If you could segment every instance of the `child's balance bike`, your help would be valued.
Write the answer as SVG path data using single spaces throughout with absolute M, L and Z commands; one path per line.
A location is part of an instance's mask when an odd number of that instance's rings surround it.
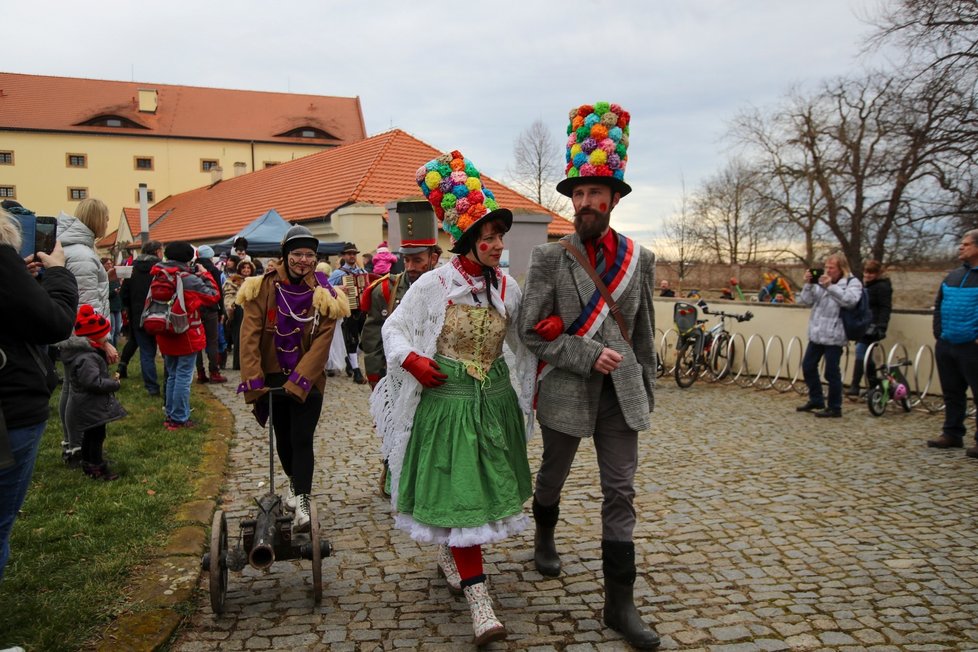
M 911 408 L 908 383 L 900 367 L 910 366 L 909 359 L 892 364 L 885 364 L 879 367 L 876 372 L 876 384 L 867 392 L 866 401 L 871 414 L 878 417 L 883 415 L 888 403 L 891 399 L 899 403 L 905 412 L 910 412 Z
M 210 603 L 215 614 L 223 614 L 228 582 L 228 571 L 241 571 L 248 563 L 255 569 L 267 571 L 275 560 L 308 559 L 312 561 L 313 590 L 315 603 L 320 604 L 322 596 L 321 559 L 330 555 L 332 550 L 329 542 L 320 538 L 320 528 L 315 502 L 310 502 L 310 532 L 306 534 L 292 533 L 292 517 L 286 510 L 283 500 L 274 491 L 274 429 L 272 415 L 272 402 L 270 395 L 268 400 L 269 460 L 269 492 L 254 500 L 259 510 L 254 517 L 240 520 L 239 546 L 229 550 L 227 524 L 224 512 L 218 508 L 213 517 L 209 551 L 203 555 L 202 570 L 209 572 Z M 268 392 L 282 392 L 281 387 Z

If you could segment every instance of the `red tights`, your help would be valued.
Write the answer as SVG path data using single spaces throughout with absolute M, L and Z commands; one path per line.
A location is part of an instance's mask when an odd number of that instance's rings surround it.
M 481 546 L 477 545 L 463 548 L 455 547 L 450 548 L 460 576 L 463 581 L 475 578 L 483 575 L 483 566 Z

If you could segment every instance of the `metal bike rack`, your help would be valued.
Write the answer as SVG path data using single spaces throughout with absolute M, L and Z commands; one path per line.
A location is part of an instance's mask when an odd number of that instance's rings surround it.
M 785 354 L 786 370 L 786 377 L 790 376 L 787 388 L 779 391 L 787 391 L 792 388 L 796 393 L 803 394 L 807 393 L 807 386 L 803 383 L 799 386 L 797 382 L 802 369 L 803 355 L 803 347 L 802 340 L 797 336 L 792 336 L 787 346 Z M 797 363 L 794 373 L 791 373 L 791 367 L 792 353 L 797 347 Z
M 755 333 L 748 338 L 744 348 L 744 354 L 743 363 L 736 379 L 738 384 L 742 387 L 751 387 L 764 369 L 763 351 L 764 347 L 764 342 L 763 337 Z M 762 360 L 757 375 L 752 377 L 750 374 L 750 353 L 751 345 L 757 341 L 761 347 L 761 354 Z M 748 376 L 741 376 L 745 371 Z
M 671 328 L 664 331 L 659 342 L 659 347 L 658 349 L 661 353 L 661 358 L 663 370 L 663 376 L 672 375 L 675 369 L 676 359 L 675 353 L 678 340 L 678 332 Z
M 913 384 L 913 393 L 916 397 L 911 399 L 911 406 L 915 407 L 920 405 L 930 413 L 937 412 L 924 400 L 930 388 L 933 380 L 933 375 L 935 367 L 935 359 L 933 349 L 928 345 L 923 345 L 919 347 L 914 359 L 912 372 Z M 922 355 L 926 352 L 929 357 L 929 367 L 926 384 L 921 389 L 920 376 L 920 370 L 922 362 Z
M 783 340 L 779 335 L 775 334 L 769 338 L 765 347 L 765 373 L 770 375 L 771 369 L 775 369 L 774 374 L 768 376 L 769 380 L 767 384 L 758 388 L 764 390 L 774 388 L 780 377 L 785 357 L 785 348 Z M 778 342 L 779 352 L 778 364 L 776 368 L 771 362 L 772 359 L 771 354 L 774 342 Z

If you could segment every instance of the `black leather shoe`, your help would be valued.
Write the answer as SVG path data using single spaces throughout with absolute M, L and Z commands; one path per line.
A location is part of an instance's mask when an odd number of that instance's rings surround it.
M 803 405 L 796 408 L 796 412 L 810 412 L 816 410 L 820 410 L 824 408 L 824 404 L 817 403 L 812 401 L 808 401 L 807 403 Z
M 821 418 L 841 418 L 842 414 L 841 410 L 828 408 L 814 413 L 815 416 Z

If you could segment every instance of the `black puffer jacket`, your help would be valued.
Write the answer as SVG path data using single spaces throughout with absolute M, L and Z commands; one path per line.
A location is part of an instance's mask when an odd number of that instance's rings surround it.
M 127 413 L 113 394 L 120 389 L 120 381 L 109 376 L 107 360 L 103 351 L 96 349 L 85 338 L 74 338 L 61 347 L 61 353 L 66 372 L 70 377 L 71 392 L 69 398 L 65 417 L 70 428 L 79 432 L 123 418 Z
M 868 295 L 869 304 L 872 315 L 872 321 L 865 336 L 860 340 L 866 343 L 870 343 L 884 339 L 887 331 L 892 309 L 892 297 L 893 291 L 890 279 L 885 277 L 875 279 L 865 285 Z
M 3 308 L 3 317 L 0 321 L 0 380 L 0 402 L 8 429 L 25 427 L 44 422 L 49 416 L 48 402 L 53 388 L 49 381 L 54 378 L 52 366 L 43 346 L 62 341 L 72 333 L 78 299 L 78 287 L 74 276 L 65 267 L 55 267 L 45 270 L 40 283 L 31 276 L 18 252 L 12 246 L 0 245 L 0 304 Z
M 124 308 L 129 311 L 130 323 L 138 326 L 139 320 L 143 310 L 152 279 L 151 269 L 161 260 L 159 258 L 150 254 L 140 254 L 133 263 L 133 270 L 130 278 L 125 280 L 122 285 L 121 294 Z

